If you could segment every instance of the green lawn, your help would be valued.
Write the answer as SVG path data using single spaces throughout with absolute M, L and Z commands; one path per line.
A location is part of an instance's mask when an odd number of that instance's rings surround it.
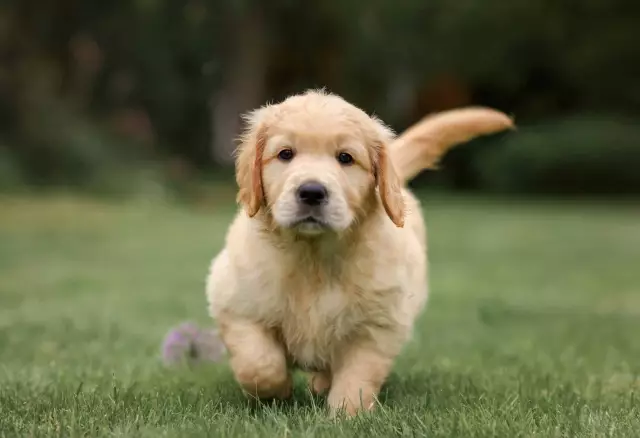
M 640 208 L 632 205 L 547 202 L 505 202 L 435 197 L 425 203 L 430 234 L 431 292 L 429 305 L 383 392 L 379 410 L 350 421 L 334 422 L 327 417 L 322 400 L 309 396 L 300 375 L 292 402 L 257 406 L 245 400 L 234 383 L 226 363 L 195 370 L 164 370 L 159 360 L 159 346 L 168 328 L 187 319 L 208 324 L 203 289 L 208 263 L 220 246 L 233 209 L 228 203 L 190 206 L 145 202 L 109 203 L 60 196 L 43 198 L 0 198 L 0 436 L 68 435 L 105 436 L 347 436 L 568 436 L 640 436 Z

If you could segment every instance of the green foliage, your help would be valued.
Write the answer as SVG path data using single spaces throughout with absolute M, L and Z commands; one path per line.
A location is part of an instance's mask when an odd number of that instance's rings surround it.
M 640 128 L 635 121 L 621 116 L 576 115 L 571 117 L 521 127 L 518 131 L 503 137 L 499 143 L 484 150 L 475 161 L 480 177 L 480 185 L 494 191 L 540 193 L 640 193 Z
M 32 187 L 42 186 L 69 187 L 86 192 L 119 193 L 131 193 L 141 189 L 139 183 L 145 180 L 159 182 L 162 168 L 147 159 L 152 156 L 133 140 L 116 136 L 94 122 L 93 123 L 59 105 L 42 105 L 30 115 L 24 128 L 27 134 L 23 137 L 18 157 L 9 161 L 8 175 L 16 174 L 23 176 L 20 181 Z M 11 153 L 16 156 L 15 148 Z
M 0 143 L 0 190 L 12 190 L 19 189 L 24 183 L 24 177 L 22 174 L 22 169 L 13 153 L 11 149 Z
M 553 0 L 419 1 L 347 0 L 343 2 L 306 1 L 207 0 L 65 1 L 11 0 L 0 4 L 0 48 L 5 54 L 0 75 L 0 134 L 31 180 L 37 176 L 44 183 L 87 181 L 86 172 L 98 169 L 92 163 L 108 163 L 119 154 L 103 141 L 104 135 L 120 131 L 111 121 L 123 112 L 136 111 L 146 123 L 124 136 L 147 138 L 156 161 L 176 157 L 201 170 L 214 170 L 212 111 L 221 95 L 234 96 L 239 92 L 224 81 L 230 76 L 240 76 L 233 60 L 242 53 L 259 53 L 267 60 L 257 79 L 265 81 L 246 99 L 257 104 L 275 100 L 308 87 L 325 86 L 379 116 L 400 131 L 428 112 L 466 104 L 486 104 L 516 115 L 520 123 L 566 116 L 576 112 L 620 112 L 637 117 L 640 99 L 637 77 L 640 59 L 636 37 L 640 3 L 629 0 L 562 2 Z M 60 107 L 72 107 L 85 127 L 70 127 L 41 118 L 42 107 L 54 112 Z M 467 174 L 475 154 L 459 154 L 447 164 L 453 175 Z M 248 23 L 254 23 L 257 37 L 245 39 Z M 240 50 L 263 41 L 258 50 Z M 48 133 L 38 140 L 32 138 L 40 131 Z M 48 136 L 58 145 L 45 145 Z
M 160 360 L 160 345 L 167 330 L 185 319 L 208 325 L 203 278 L 210 260 L 223 243 L 226 227 L 234 212 L 233 197 L 225 204 L 212 196 L 213 205 L 196 209 L 151 202 L 105 203 L 73 198 L 0 198 L 0 436 L 83 436 L 348 437 L 434 436 L 439 437 L 549 437 L 640 436 L 640 419 L 638 415 L 640 344 L 636 341 L 640 328 L 639 269 L 640 227 L 638 206 L 510 202 L 504 204 L 465 199 L 424 198 L 430 232 L 431 294 L 427 309 L 382 393 L 380 408 L 373 414 L 351 421 L 335 422 L 327 416 L 323 399 L 309 396 L 302 374 L 297 376 L 293 401 L 281 404 L 255 404 L 243 397 L 226 363 L 195 370 L 163 370 Z

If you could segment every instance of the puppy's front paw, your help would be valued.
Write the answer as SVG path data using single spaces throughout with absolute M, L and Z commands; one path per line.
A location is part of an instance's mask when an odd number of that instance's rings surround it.
M 246 393 L 252 396 L 262 399 L 276 398 L 281 399 L 288 399 L 292 394 L 292 379 L 285 362 L 284 358 L 274 353 L 274 356 L 268 358 L 264 356 L 256 358 L 248 358 L 241 361 L 236 358 L 232 362 L 232 367 L 236 378 Z
M 375 406 L 375 392 L 365 386 L 359 390 L 355 390 L 355 388 L 347 388 L 346 390 L 332 389 L 328 397 L 328 404 L 332 416 L 337 416 L 345 413 L 348 417 L 352 417 L 363 411 L 371 411 Z
M 363 411 L 370 411 L 375 407 L 377 396 L 388 374 L 392 364 L 392 357 L 380 353 L 376 348 L 354 345 L 346 353 L 336 367 L 332 368 L 333 374 L 331 388 L 328 397 L 328 404 L 333 416 L 343 411 L 347 415 L 351 417 Z
M 273 332 L 257 324 L 251 322 L 229 318 L 222 320 L 220 325 L 222 335 L 230 355 L 230 364 L 236 379 L 246 393 L 257 398 L 265 399 L 272 398 L 286 399 L 292 395 L 292 379 L 288 368 L 283 346 L 276 339 Z

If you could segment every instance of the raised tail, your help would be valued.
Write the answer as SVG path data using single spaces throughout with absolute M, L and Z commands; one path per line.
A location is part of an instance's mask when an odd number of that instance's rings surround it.
M 427 116 L 402 133 L 389 147 L 389 155 L 394 165 L 395 170 L 403 183 L 414 178 L 417 174 L 426 169 L 435 168 L 441 158 L 448 150 L 457 145 L 471 140 L 476 137 L 515 128 L 513 120 L 505 114 L 493 109 L 482 107 L 467 107 L 450 110 Z

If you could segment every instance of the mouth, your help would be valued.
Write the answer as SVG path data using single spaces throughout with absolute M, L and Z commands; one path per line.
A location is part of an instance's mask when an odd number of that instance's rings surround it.
M 296 221 L 292 226 L 300 232 L 307 234 L 317 234 L 329 228 L 328 224 L 322 220 L 316 217 L 311 216 L 307 216 Z
M 315 225 L 325 227 L 328 225 L 325 222 L 318 218 L 312 216 L 308 216 L 297 220 L 294 224 L 294 226 L 305 225 Z

